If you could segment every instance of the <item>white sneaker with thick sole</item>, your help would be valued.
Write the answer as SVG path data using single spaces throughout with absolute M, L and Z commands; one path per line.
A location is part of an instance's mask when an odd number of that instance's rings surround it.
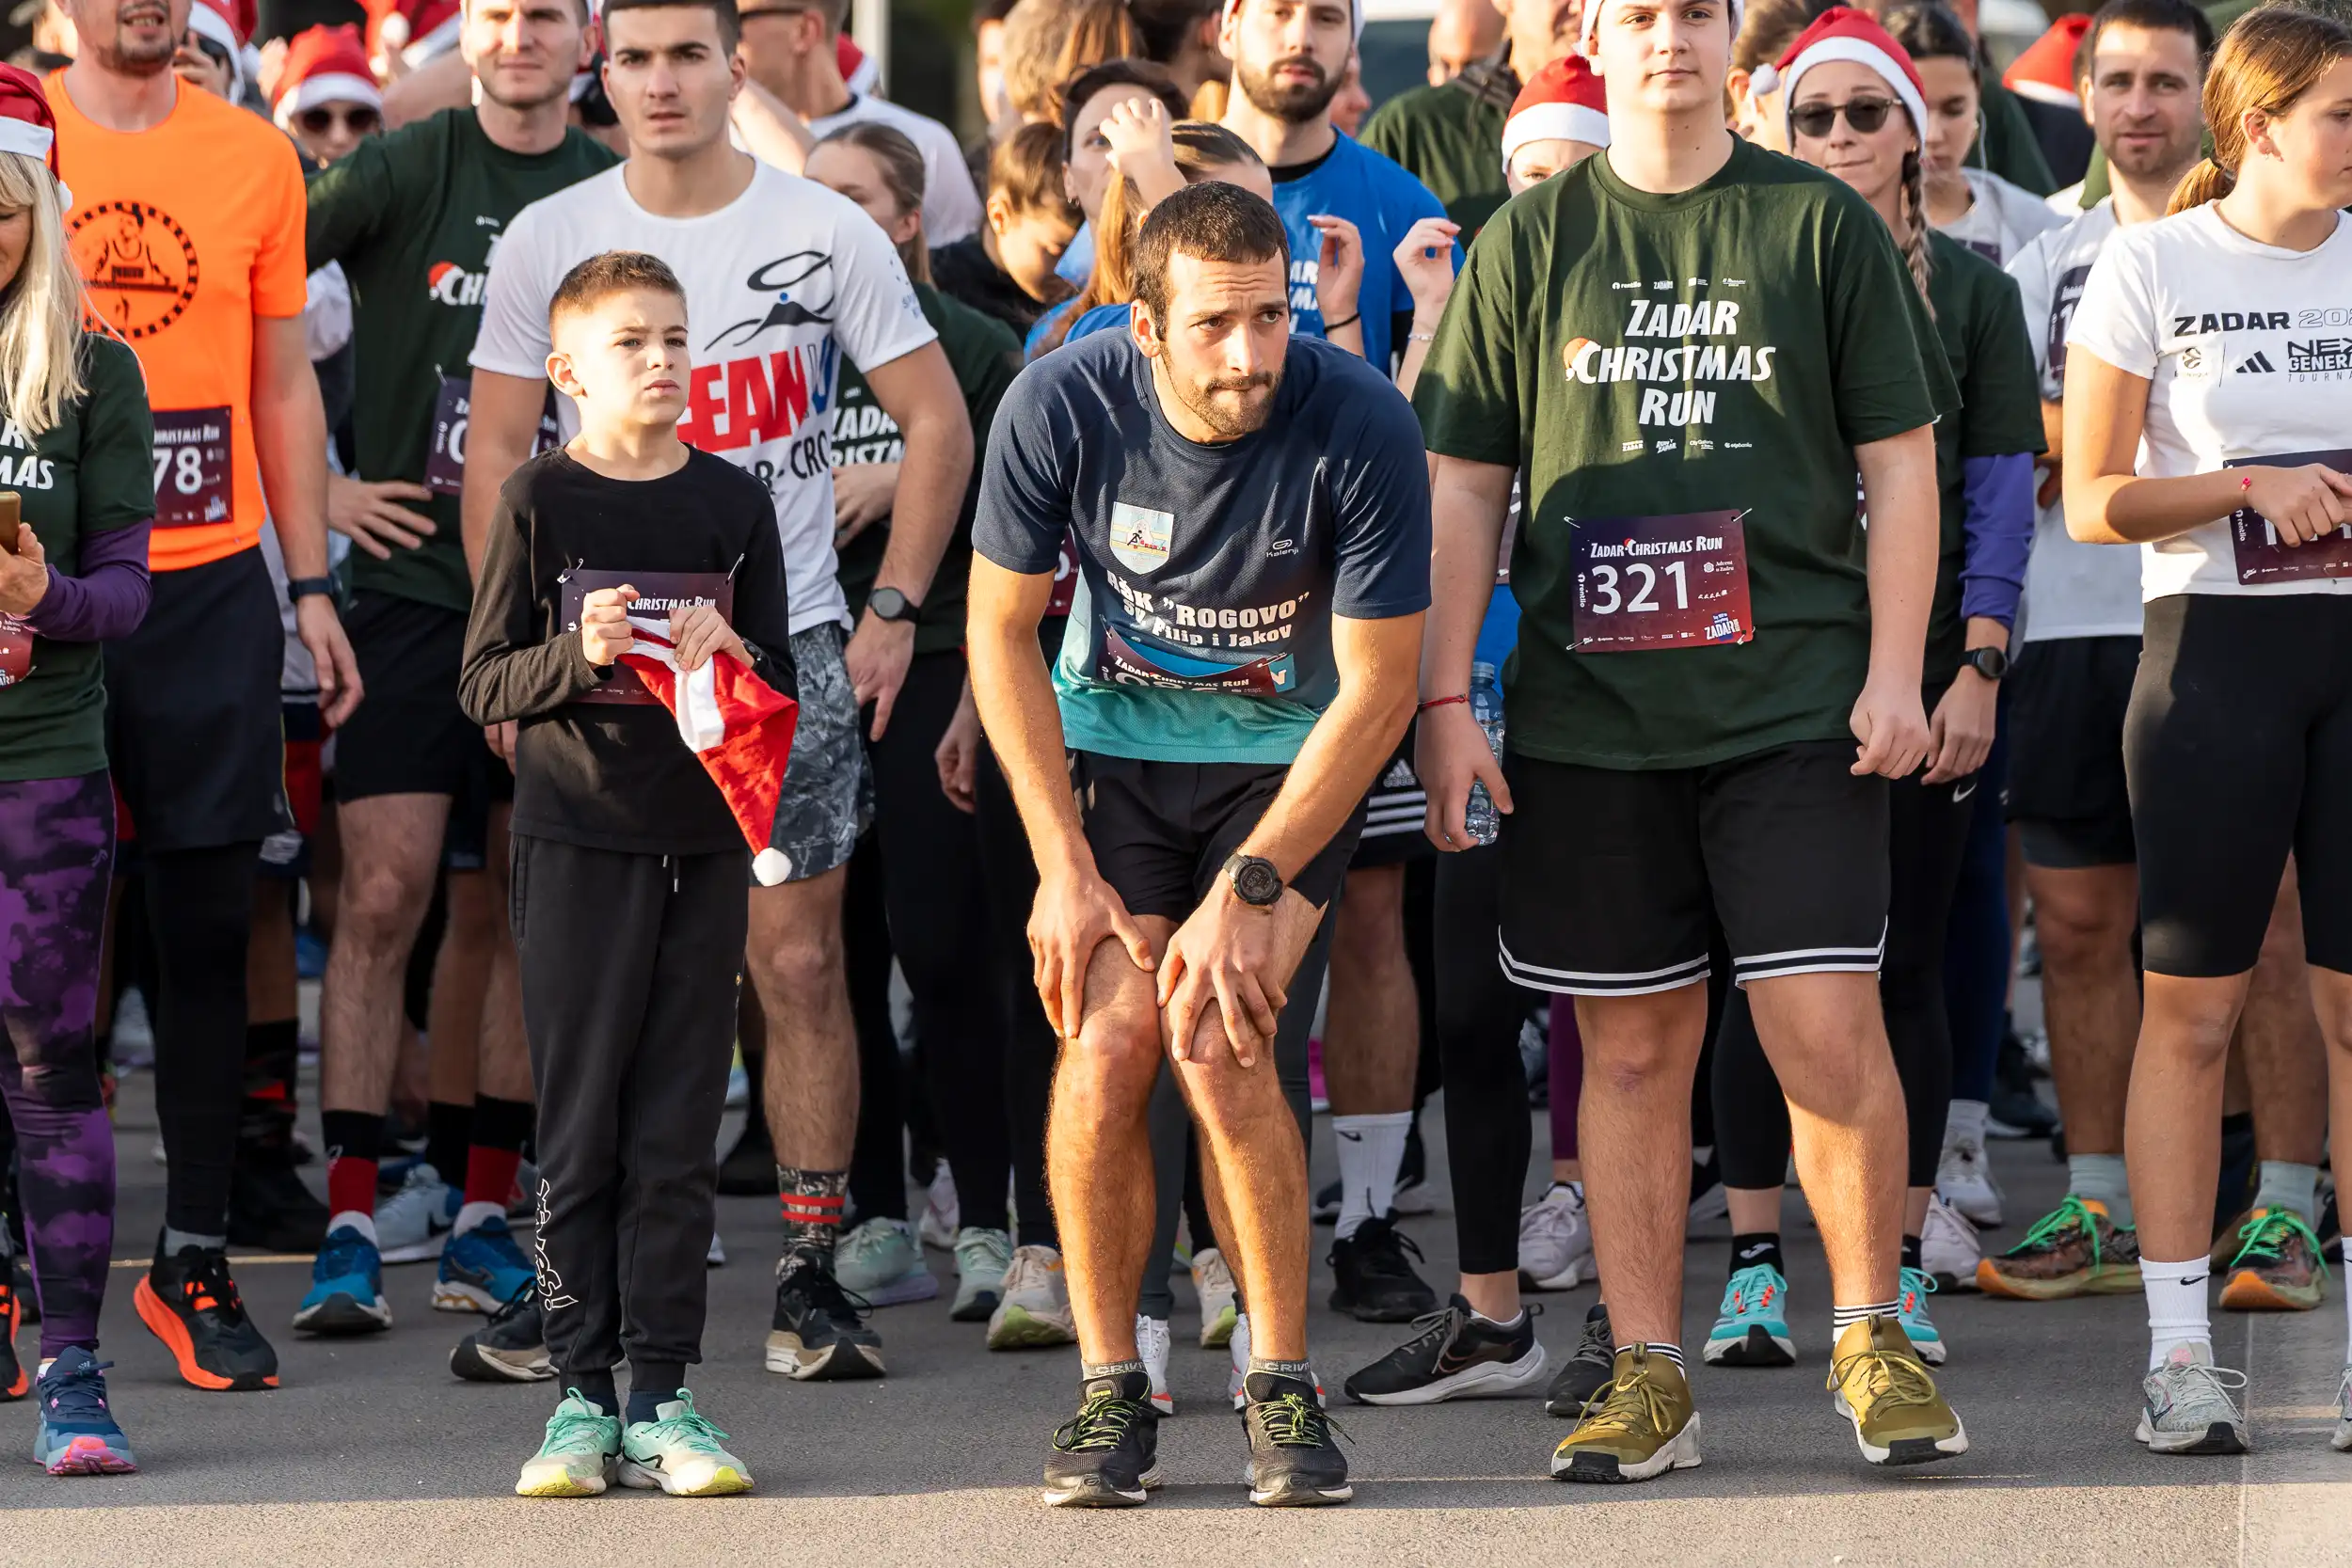
M 1921 1231 L 1921 1270 L 1934 1278 L 1939 1291 L 1975 1291 L 1978 1266 L 1983 1250 L 1973 1224 L 1938 1193 L 1931 1196 Z
M 1138 1313 L 1136 1319 L 1136 1333 L 1138 1355 L 1145 1365 L 1150 1378 L 1150 1402 L 1161 1416 L 1174 1416 L 1176 1407 L 1168 1382 L 1172 1338 L 1169 1323 Z
M 1948 1203 L 1976 1226 L 1991 1227 L 2002 1224 L 2002 1194 L 1993 1178 L 1984 1147 L 1979 1140 L 1947 1136 L 1939 1164 L 1934 1190 Z
M 1519 1226 L 1520 1281 L 1524 1288 L 1544 1291 L 1568 1290 L 1598 1276 L 1593 1253 L 1591 1229 L 1580 1184 L 1555 1181 L 1538 1201 L 1522 1212 Z

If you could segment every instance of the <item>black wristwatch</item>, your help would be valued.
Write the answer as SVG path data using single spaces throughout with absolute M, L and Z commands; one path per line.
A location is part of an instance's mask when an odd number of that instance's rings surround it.
M 1260 908 L 1274 906 L 1279 901 L 1284 890 L 1284 880 L 1272 862 L 1262 857 L 1234 853 L 1224 863 L 1222 870 L 1229 879 L 1235 895 L 1244 903 Z
M 1999 648 L 1985 646 L 1968 650 L 1963 656 L 1963 663 L 1987 681 L 1997 683 L 2004 677 L 2010 666 L 2009 656 Z
M 332 597 L 334 591 L 332 579 L 326 576 L 290 578 L 287 583 L 286 591 L 289 603 L 294 603 L 307 596 L 323 595 Z
M 919 615 L 920 606 L 908 598 L 900 590 L 889 587 L 882 587 L 870 592 L 866 605 L 878 619 L 888 622 L 914 623 Z

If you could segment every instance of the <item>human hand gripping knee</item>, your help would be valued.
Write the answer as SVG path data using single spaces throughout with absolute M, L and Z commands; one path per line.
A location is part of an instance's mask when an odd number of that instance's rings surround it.
M 1026 934 L 1033 957 L 1033 980 L 1050 1022 L 1061 1038 L 1076 1039 L 1083 1021 L 1086 976 L 1094 949 L 1104 940 L 1119 940 L 1138 970 L 1149 972 L 1156 965 L 1147 937 L 1117 894 L 1089 864 L 1055 871 L 1043 867 Z

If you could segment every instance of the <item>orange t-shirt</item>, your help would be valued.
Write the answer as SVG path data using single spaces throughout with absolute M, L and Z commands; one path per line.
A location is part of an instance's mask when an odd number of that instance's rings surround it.
M 183 84 L 167 119 L 144 133 L 121 133 L 97 126 L 74 106 L 60 71 L 44 84 L 56 121 L 60 171 L 75 200 L 67 221 L 70 245 L 84 273 L 93 313 L 128 341 L 142 362 L 154 418 L 157 507 L 150 565 L 160 572 L 199 565 L 256 546 L 264 513 L 250 416 L 255 317 L 296 317 L 304 309 L 306 196 L 298 158 L 288 137 L 259 117 Z

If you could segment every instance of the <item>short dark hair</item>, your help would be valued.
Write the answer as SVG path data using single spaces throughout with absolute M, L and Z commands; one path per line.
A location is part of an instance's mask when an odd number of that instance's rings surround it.
M 1168 307 L 1168 271 L 1171 257 L 1180 254 L 1202 261 L 1234 263 L 1279 261 L 1287 274 L 1290 248 L 1282 220 L 1267 200 L 1224 181 L 1204 181 L 1173 193 L 1152 209 L 1139 229 L 1132 264 L 1136 295 L 1145 306 L 1156 326 L 1166 326 Z
M 1162 64 L 1172 64 L 1189 38 L 1203 21 L 1218 16 L 1222 0 L 1130 0 L 1129 8 L 1148 57 Z
M 1981 61 L 1978 44 L 1958 14 L 1943 4 L 1912 2 L 1890 10 L 1882 17 L 1883 27 L 1915 58 L 1959 58 L 1975 71 Z
M 630 291 L 645 291 L 669 293 L 684 303 L 687 294 L 675 275 L 662 260 L 644 252 L 614 250 L 603 252 L 580 261 L 567 271 L 553 293 L 548 307 L 549 326 L 565 314 L 589 310 L 614 293 Z
M 2209 65 L 2218 41 L 2211 21 L 2203 9 L 2186 0 L 2110 0 L 2097 10 L 2077 49 L 2073 67 L 2073 77 L 2078 84 L 2090 76 L 2099 39 L 2107 26 L 2121 24 L 2151 31 L 2172 30 L 2187 34 L 2192 40 L 2201 71 Z
M 610 54 L 609 22 L 615 13 L 627 10 L 695 7 L 710 10 L 715 17 L 721 42 L 725 51 L 732 54 L 740 37 L 740 22 L 736 0 L 603 0 L 598 15 L 607 24 L 606 53 Z
M 1164 68 L 1148 61 L 1132 58 L 1117 58 L 1092 65 L 1070 77 L 1059 91 L 1063 158 L 1066 164 L 1072 154 L 1074 116 L 1086 102 L 1107 89 L 1129 86 L 1148 92 L 1161 100 L 1172 121 L 1185 118 L 1188 106 L 1172 76 Z

